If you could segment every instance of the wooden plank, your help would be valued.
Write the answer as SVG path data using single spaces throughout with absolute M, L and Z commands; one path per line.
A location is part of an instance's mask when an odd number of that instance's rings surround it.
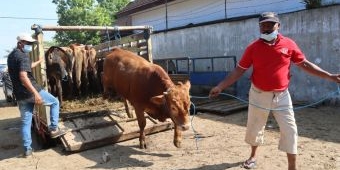
M 244 105 L 247 106 L 247 104 L 244 104 L 236 101 L 236 102 L 233 103 L 229 102 L 230 103 L 226 102 L 214 102 L 201 105 L 196 108 L 201 109 L 201 108 L 205 109 L 218 110 L 222 110 L 232 108 L 236 106 L 237 107 L 241 105 L 244 106 Z
M 231 101 L 225 102 L 223 106 L 220 107 L 221 110 L 228 109 L 235 107 L 237 107 L 243 104 L 238 101 L 234 100 Z
M 150 58 L 149 55 L 148 51 L 149 51 L 147 42 L 144 38 L 144 33 L 138 33 L 140 34 L 135 34 L 125 37 L 122 38 L 118 40 L 114 40 L 109 42 L 105 42 L 101 44 L 94 46 L 97 52 L 97 58 L 104 58 L 110 50 L 111 51 L 114 47 L 118 47 L 132 52 L 146 59 Z
M 77 152 L 89 149 L 95 148 L 109 144 L 120 142 L 136 138 L 140 137 L 139 136 L 139 131 L 140 130 L 136 131 L 125 132 L 121 134 L 117 134 L 115 135 L 109 136 L 106 138 L 104 138 L 96 140 L 83 142 L 73 143 L 73 145 L 69 146 L 65 149 L 72 152 Z M 173 126 L 170 122 L 166 122 L 164 123 L 159 123 L 152 126 L 148 127 L 145 128 L 145 133 L 148 135 L 160 132 L 171 129 Z
M 213 102 L 198 106 L 198 108 L 205 107 L 203 108 L 210 109 L 214 109 L 223 107 L 223 106 L 227 104 L 222 101 L 218 101 L 220 102 Z
M 138 44 L 138 41 L 143 40 L 144 38 L 143 34 L 136 34 L 128 36 L 122 38 L 118 40 L 114 40 L 105 42 L 95 46 L 93 47 L 97 50 L 95 51 L 101 52 L 103 50 L 110 50 L 113 48 L 111 47 L 122 46 L 123 48 L 123 44 L 131 44 L 131 42 L 136 42 Z M 136 46 L 138 47 L 138 45 Z
M 137 47 L 143 48 L 141 47 L 147 47 L 148 45 L 146 41 L 145 40 L 140 42 L 137 44 Z
M 235 113 L 235 112 L 240 110 L 247 109 L 248 105 L 248 104 L 241 102 L 235 99 L 228 99 L 226 100 L 222 100 L 210 102 L 206 102 L 202 104 L 197 105 L 196 107 L 196 111 L 200 111 L 222 114 L 230 114 Z
M 134 119 L 129 119 L 120 121 L 116 121 L 110 114 L 104 115 L 99 114 L 93 117 L 86 115 L 84 119 L 80 116 L 76 116 L 75 119 L 69 118 L 64 122 L 62 123 L 61 127 L 68 127 L 72 129 L 72 130 L 63 136 L 61 140 L 66 150 L 69 151 L 76 152 L 101 146 L 113 143 L 124 141 L 135 138 L 139 138 L 139 129 L 138 122 Z M 173 126 L 171 122 L 158 122 L 154 120 L 148 116 L 146 116 L 147 124 L 145 130 L 145 134 L 151 134 L 171 129 Z

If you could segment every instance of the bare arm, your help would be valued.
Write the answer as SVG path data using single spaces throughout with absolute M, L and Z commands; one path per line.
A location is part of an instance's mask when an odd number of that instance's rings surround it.
M 20 74 L 20 81 L 22 82 L 23 86 L 34 95 L 35 103 L 38 104 L 42 104 L 43 102 L 43 101 L 39 93 L 38 92 L 33 86 L 27 75 L 27 72 L 25 71 L 21 71 Z
M 218 96 L 219 92 L 220 94 L 222 90 L 228 87 L 234 83 L 243 75 L 246 70 L 243 69 L 237 66 L 231 73 L 229 76 L 228 76 L 218 84 L 218 85 L 211 89 L 210 93 L 209 94 L 210 97 L 214 97 Z
M 338 83 L 340 83 L 340 74 L 332 74 L 326 71 L 314 64 L 307 60 L 306 60 L 301 63 L 297 64 L 298 67 L 310 74 L 313 75 Z
M 32 62 L 31 67 L 32 68 L 33 68 L 40 64 L 43 60 L 43 58 L 41 58 L 35 62 Z

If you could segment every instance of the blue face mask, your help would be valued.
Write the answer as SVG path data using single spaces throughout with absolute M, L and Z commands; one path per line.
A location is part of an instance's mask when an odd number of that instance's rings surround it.
M 277 38 L 278 32 L 278 30 L 273 31 L 272 33 L 268 34 L 262 34 L 261 33 L 260 38 L 266 40 L 267 41 L 271 41 Z
M 26 53 L 28 53 L 32 51 L 32 45 L 24 45 L 23 51 Z

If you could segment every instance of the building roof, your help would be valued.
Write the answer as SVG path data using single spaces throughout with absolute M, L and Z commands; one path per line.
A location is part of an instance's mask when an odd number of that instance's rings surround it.
M 126 15 L 127 15 L 141 11 L 157 6 L 174 1 L 176 0 L 136 0 L 131 2 L 127 5 L 127 6 L 117 13 L 117 16 L 120 17 Z

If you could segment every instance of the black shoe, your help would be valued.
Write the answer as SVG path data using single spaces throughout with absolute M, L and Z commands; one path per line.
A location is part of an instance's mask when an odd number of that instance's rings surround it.
M 63 135 L 67 133 L 69 131 L 59 129 L 58 127 L 56 130 L 54 130 L 50 131 L 50 137 L 52 138 L 56 138 Z
M 31 156 L 33 151 L 31 150 L 33 149 L 29 149 L 24 152 L 24 157 L 26 157 Z

